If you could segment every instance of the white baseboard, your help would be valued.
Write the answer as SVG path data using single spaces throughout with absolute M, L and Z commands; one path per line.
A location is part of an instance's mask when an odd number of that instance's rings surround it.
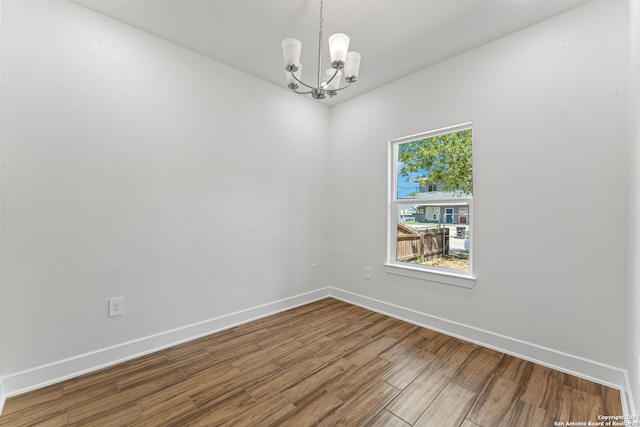
M 78 356 L 0 378 L 0 415 L 6 398 L 39 388 L 169 347 L 305 304 L 330 296 L 353 304 L 486 347 L 577 376 L 619 389 L 621 393 L 625 415 L 635 415 L 634 401 L 629 393 L 631 389 L 627 371 L 562 352 L 501 335 L 371 298 L 335 288 L 328 287 L 222 316 L 198 323 Z
M 330 295 L 337 299 L 424 327 L 489 348 L 573 375 L 615 388 L 621 391 L 623 409 L 626 415 L 636 415 L 632 397 L 630 395 L 629 377 L 626 370 L 607 365 L 580 357 L 473 327 L 395 305 L 368 297 L 335 288 L 330 288 Z
M 223 330 L 324 298 L 329 297 L 329 287 L 280 300 L 215 318 L 206 321 L 154 335 L 56 362 L 10 375 L 0 379 L 0 403 L 3 403 L 6 398 L 33 390 L 128 360 Z

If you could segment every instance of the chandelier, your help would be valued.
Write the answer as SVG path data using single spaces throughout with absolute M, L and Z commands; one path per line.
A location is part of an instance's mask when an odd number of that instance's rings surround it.
M 300 40 L 293 38 L 283 40 L 282 45 L 285 67 L 287 87 L 299 94 L 310 94 L 315 99 L 323 99 L 327 96 L 331 98 L 357 80 L 361 56 L 358 52 L 348 51 L 349 39 L 347 35 L 340 33 L 333 34 L 328 40 L 332 67 L 324 71 L 324 81 L 322 78 L 323 14 L 323 1 L 320 0 L 320 17 L 318 58 L 317 79 L 315 87 L 300 81 L 302 66 L 300 60 L 302 45 Z M 346 84 L 343 88 L 340 85 L 343 73 Z M 299 91 L 300 85 L 310 89 Z

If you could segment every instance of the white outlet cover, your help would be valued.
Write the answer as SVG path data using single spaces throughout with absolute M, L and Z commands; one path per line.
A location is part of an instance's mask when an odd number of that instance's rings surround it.
M 117 298 L 113 298 L 109 299 L 109 308 L 108 313 L 109 317 L 119 316 L 120 315 L 124 314 L 124 299 L 123 297 L 119 297 Z

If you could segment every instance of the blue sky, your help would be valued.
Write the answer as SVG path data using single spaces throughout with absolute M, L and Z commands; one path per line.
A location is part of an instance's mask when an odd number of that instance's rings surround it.
M 414 193 L 419 190 L 419 185 L 415 182 L 412 180 L 417 177 L 426 175 L 426 172 L 418 173 L 418 172 L 411 174 L 411 177 L 405 177 L 400 174 L 400 171 L 405 164 L 398 162 L 397 166 L 398 174 L 397 179 L 398 193 L 397 198 L 407 198 L 409 194 Z

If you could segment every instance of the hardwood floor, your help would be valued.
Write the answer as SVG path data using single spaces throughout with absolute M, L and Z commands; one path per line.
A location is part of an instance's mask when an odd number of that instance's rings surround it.
M 0 422 L 0 426 L 296 426 L 429 426 L 444 427 L 553 426 L 555 421 L 598 421 L 598 415 L 623 415 L 619 391 L 441 334 L 333 299 L 325 299 L 89 374 L 8 399 Z

